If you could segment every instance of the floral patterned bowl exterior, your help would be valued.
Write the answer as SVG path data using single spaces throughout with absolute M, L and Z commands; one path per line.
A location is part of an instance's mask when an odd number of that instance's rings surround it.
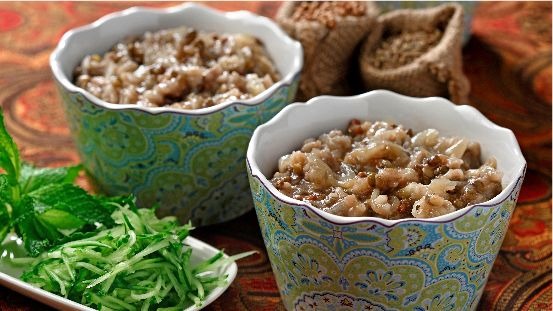
M 67 118 L 83 164 L 95 181 L 100 191 L 112 195 L 135 193 L 140 205 L 148 207 L 159 202 L 161 215 L 177 215 L 181 221 L 191 220 L 197 226 L 221 222 L 239 216 L 252 208 L 245 165 L 245 155 L 248 143 L 254 129 L 271 118 L 294 98 L 302 65 L 302 49 L 299 43 L 291 39 L 270 20 L 247 12 L 221 13 L 192 3 L 172 8 L 160 9 L 133 8 L 106 16 L 92 24 L 72 30 L 64 35 L 50 59 L 50 64 L 62 98 Z M 126 36 L 142 34 L 146 31 L 175 27 L 185 25 L 198 29 L 226 33 L 247 33 L 255 36 L 263 42 L 282 76 L 281 80 L 255 98 L 238 102 L 231 102 L 196 110 L 181 110 L 170 108 L 153 108 L 113 104 L 102 101 L 72 83 L 72 72 L 85 55 L 104 52 Z
M 523 180 L 526 164 L 514 135 L 510 130 L 495 125 L 470 106 L 456 106 L 442 98 L 415 99 L 386 91 L 374 91 L 362 95 L 351 97 L 317 97 L 304 104 L 291 104 L 254 132 L 247 154 L 248 169 L 255 208 L 264 240 L 283 301 L 288 310 L 475 310 L 505 235 Z M 330 214 L 280 193 L 269 181 L 277 167 L 279 157 L 299 148 L 304 139 L 317 136 L 332 129 L 345 128 L 351 118 L 395 121 L 418 131 L 428 128 L 437 128 L 442 135 L 455 135 L 467 137 L 481 143 L 484 158 L 494 155 L 503 174 L 503 191 L 490 201 L 462 209 L 450 214 L 430 219 L 387 220 L 373 217 L 343 217 Z

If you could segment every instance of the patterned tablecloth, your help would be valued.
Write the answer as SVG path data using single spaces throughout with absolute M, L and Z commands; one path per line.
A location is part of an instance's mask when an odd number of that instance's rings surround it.
M 521 145 L 529 167 L 518 204 L 500 254 L 496 261 L 480 304 L 479 310 L 551 310 L 551 250 L 551 120 L 551 2 L 488 2 L 479 4 L 475 12 L 472 37 L 464 49 L 464 69 L 471 82 L 472 88 L 470 103 L 495 122 L 514 131 Z M 21 148 L 25 159 L 39 166 L 56 166 L 77 163 L 79 159 L 74 149 L 48 67 L 48 57 L 61 35 L 70 28 L 90 22 L 110 12 L 129 7 L 132 3 L 101 3 L 41 2 L 37 3 L 0 3 L 0 103 L 5 111 L 7 126 Z M 195 230 L 194 236 L 232 253 L 255 249 L 259 254 L 239 262 L 239 275 L 228 291 L 207 309 L 212 310 L 279 310 L 283 309 L 253 210 L 239 219 L 223 224 Z M 0 286 L 0 310 L 47 310 L 47 307 Z M 280 4 L 275 2 L 234 2 L 212 3 L 208 5 L 225 10 L 247 9 L 272 18 Z M 158 3 L 140 3 L 144 6 L 168 6 L 172 4 Z

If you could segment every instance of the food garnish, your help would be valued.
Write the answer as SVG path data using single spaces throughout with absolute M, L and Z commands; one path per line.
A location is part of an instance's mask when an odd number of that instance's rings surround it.
M 29 267 L 20 278 L 35 286 L 99 310 L 179 310 L 192 305 L 201 306 L 210 291 L 225 284 L 229 276 L 222 273 L 228 264 L 256 252 L 247 252 L 228 257 L 221 251 L 211 258 L 196 264 L 191 263 L 192 249 L 185 241 L 192 228 L 192 224 L 180 225 L 175 217 L 156 218 L 154 209 L 137 209 L 134 196 L 108 197 L 94 195 L 73 184 L 81 169 L 81 165 L 56 168 L 37 168 L 22 161 L 15 143 L 5 128 L 2 112 L 0 110 L 0 167 L 4 172 L 0 174 L 0 242 L 13 230 L 22 240 L 29 257 L 4 259 L 15 265 L 24 264 Z

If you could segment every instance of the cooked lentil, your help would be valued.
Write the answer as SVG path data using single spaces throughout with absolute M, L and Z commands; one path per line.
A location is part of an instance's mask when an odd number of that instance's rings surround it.
M 97 54 L 86 56 L 75 70 L 75 83 L 99 98 L 110 103 L 121 104 L 135 104 L 146 107 L 159 107 L 164 106 L 185 109 L 194 109 L 203 108 L 229 101 L 248 99 L 261 93 L 281 78 L 272 61 L 259 40 L 246 34 L 221 34 L 199 31 L 186 27 L 180 27 L 153 32 L 146 32 L 143 36 L 125 39 L 102 56 Z
M 308 203 L 330 213 L 343 216 L 373 216 L 390 219 L 411 218 L 428 218 L 447 214 L 472 204 L 484 202 L 498 195 L 502 190 L 501 180 L 502 175 L 496 168 L 496 160 L 492 157 L 482 164 L 479 144 L 460 137 L 441 137 L 436 129 L 429 129 L 416 133 L 404 126 L 386 122 L 362 122 L 355 119 L 350 121 L 346 134 L 339 130 L 333 130 L 318 137 L 305 140 L 302 148 L 280 158 L 277 171 L 271 180 L 275 187 L 285 195 Z

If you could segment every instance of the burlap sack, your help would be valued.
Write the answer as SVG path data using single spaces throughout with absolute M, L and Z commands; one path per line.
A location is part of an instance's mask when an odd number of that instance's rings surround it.
M 337 18 L 335 26 L 331 28 L 317 21 L 295 21 L 290 18 L 299 2 L 284 2 L 276 14 L 276 20 L 287 33 L 302 44 L 304 51 L 304 63 L 299 86 L 298 99 L 305 100 L 321 94 L 336 95 L 345 95 L 349 93 L 349 87 L 346 81 L 346 76 L 353 57 L 353 52 L 375 22 L 378 10 L 375 4 L 371 2 L 365 2 L 366 12 L 365 16 L 349 16 Z
M 375 26 L 362 45 L 359 60 L 362 79 L 367 90 L 382 89 L 392 90 L 406 95 L 418 97 L 436 96 L 449 97 L 454 103 L 467 103 L 467 98 L 470 88 L 469 82 L 462 70 L 462 60 L 463 8 L 457 4 L 445 4 L 433 8 L 414 10 L 398 10 L 383 15 L 379 17 Z M 416 31 L 420 30 L 431 31 L 441 26 L 443 32 L 440 41 L 432 48 L 412 62 L 397 68 L 389 69 L 380 69 L 373 67 L 370 63 L 370 53 L 375 49 L 386 34 L 394 34 L 406 31 Z

